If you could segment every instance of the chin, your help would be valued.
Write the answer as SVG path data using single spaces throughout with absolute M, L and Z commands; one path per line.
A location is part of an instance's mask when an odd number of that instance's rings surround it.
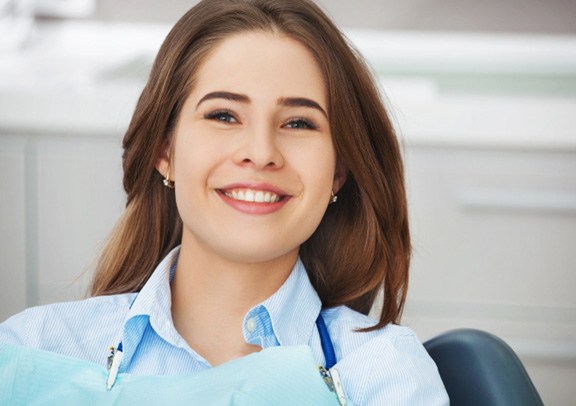
M 252 241 L 246 240 L 252 242 L 247 246 L 236 246 L 234 250 L 227 249 L 227 250 L 221 254 L 226 257 L 232 262 L 243 263 L 247 264 L 254 263 L 260 263 L 287 260 L 290 258 L 296 259 L 298 255 L 299 246 L 293 247 L 292 248 L 286 247 L 281 248 L 277 247 L 272 247 Z

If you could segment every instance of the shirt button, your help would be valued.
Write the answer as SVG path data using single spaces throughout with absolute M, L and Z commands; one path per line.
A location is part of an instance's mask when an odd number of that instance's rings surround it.
M 255 331 L 257 324 L 255 319 L 253 318 L 249 318 L 246 323 L 246 328 L 248 332 L 252 333 Z

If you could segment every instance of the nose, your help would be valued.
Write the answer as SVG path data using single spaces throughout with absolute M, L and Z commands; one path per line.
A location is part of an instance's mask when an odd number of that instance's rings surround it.
M 270 168 L 281 168 L 284 164 L 284 157 L 279 147 L 278 142 L 277 135 L 272 126 L 266 123 L 265 123 L 245 129 L 239 141 L 239 145 L 234 154 L 234 162 L 239 165 L 247 166 L 251 166 L 259 170 Z

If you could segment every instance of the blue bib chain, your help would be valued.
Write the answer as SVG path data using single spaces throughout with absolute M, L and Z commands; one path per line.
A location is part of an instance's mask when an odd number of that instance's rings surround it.
M 325 360 L 325 368 L 328 369 L 332 368 L 336 363 L 336 358 L 334 349 L 333 344 L 328 331 L 327 327 L 323 318 L 321 314 L 319 314 L 316 323 L 320 337 L 322 349 L 324 354 Z
M 333 344 L 324 320 L 321 314 L 319 314 L 316 323 L 320 337 L 321 345 L 325 360 L 325 366 L 319 366 L 319 373 L 330 390 L 335 393 L 341 406 L 346 406 L 346 398 L 340 378 L 337 369 L 332 369 L 337 361 Z

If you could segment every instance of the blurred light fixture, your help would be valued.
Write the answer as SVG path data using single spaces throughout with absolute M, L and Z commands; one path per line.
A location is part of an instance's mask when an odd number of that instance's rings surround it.
M 61 18 L 80 18 L 87 17 L 93 14 L 96 8 L 96 0 L 34 0 L 34 12 L 35 16 Z

